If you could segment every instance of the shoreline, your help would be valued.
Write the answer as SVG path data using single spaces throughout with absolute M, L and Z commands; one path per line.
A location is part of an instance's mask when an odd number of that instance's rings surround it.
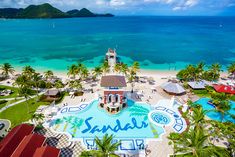
M 167 75 L 171 76 L 173 75 L 175 76 L 179 70 L 163 70 L 155 69 L 157 70 L 144 69 L 140 69 L 140 71 L 136 73 L 138 74 L 136 75 L 143 76 L 155 76 L 153 75 L 162 76 L 169 76 Z M 56 76 L 61 77 L 59 76 L 66 77 L 68 78 L 67 72 L 68 72 L 68 70 L 66 71 L 55 70 L 51 70 L 54 74 Z M 22 73 L 22 70 L 20 70 L 17 68 L 16 67 L 14 74 L 14 75 Z M 38 73 L 42 74 L 46 71 L 42 70 L 35 69 Z M 91 68 L 88 68 L 89 72 L 91 72 Z
M 176 74 L 181 70 L 165 70 L 155 69 L 157 70 L 149 69 L 140 69 L 137 73 L 138 76 L 143 76 L 152 77 L 156 80 L 158 80 L 162 78 L 170 77 L 172 78 L 176 77 Z M 68 74 L 67 76 L 68 69 L 67 71 L 63 70 L 51 70 L 54 74 L 55 76 L 60 77 L 63 79 L 69 79 Z M 19 68 L 15 68 L 15 70 L 14 75 L 22 73 L 22 70 L 19 70 Z M 224 71 L 222 72 L 220 72 L 220 77 L 223 77 L 228 75 L 228 73 Z M 46 71 L 43 70 L 37 69 L 35 67 L 36 72 L 42 74 Z M 91 72 L 91 68 L 88 68 L 89 72 L 90 74 Z M 48 70 L 50 70 L 49 68 Z

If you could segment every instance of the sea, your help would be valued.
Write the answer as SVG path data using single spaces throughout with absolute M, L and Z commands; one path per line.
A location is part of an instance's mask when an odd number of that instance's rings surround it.
M 135 61 L 139 62 L 142 69 L 151 70 L 178 70 L 183 68 L 189 64 L 195 64 L 202 61 L 209 65 L 213 63 L 220 63 L 224 70 L 231 63 L 235 61 L 235 17 L 201 17 L 187 16 L 183 17 L 167 16 L 126 16 L 118 17 L 77 18 L 55 19 L 0 19 L 0 64 L 7 62 L 11 63 L 15 68 L 20 70 L 23 66 L 30 65 L 34 68 L 41 71 L 46 70 L 63 71 L 67 71 L 68 66 L 80 62 L 84 63 L 87 67 L 92 68 L 101 64 L 108 49 L 112 48 L 116 49 L 121 61 L 130 65 Z

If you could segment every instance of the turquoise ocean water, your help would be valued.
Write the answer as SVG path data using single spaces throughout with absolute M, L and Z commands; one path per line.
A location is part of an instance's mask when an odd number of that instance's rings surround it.
M 235 17 L 116 17 L 112 18 L 85 18 L 32 20 L 28 19 L 24 20 L 17 19 L 11 20 L 0 19 L 0 63 L 9 62 L 18 67 L 26 65 L 30 65 L 39 70 L 51 69 L 52 70 L 65 71 L 68 65 L 75 63 L 79 60 L 84 62 L 89 67 L 93 67 L 99 65 L 105 53 L 109 47 L 116 48 L 118 53 L 121 57 L 121 60 L 129 64 L 136 60 L 140 62 L 142 68 L 147 69 L 169 70 L 180 69 L 189 63 L 195 63 L 202 61 L 208 64 L 216 62 L 220 63 L 225 66 L 235 60 Z

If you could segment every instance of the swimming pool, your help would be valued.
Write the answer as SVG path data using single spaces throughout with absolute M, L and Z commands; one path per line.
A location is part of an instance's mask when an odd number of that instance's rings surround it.
M 216 108 L 212 105 L 207 102 L 211 99 L 207 98 L 202 98 L 200 99 L 194 103 L 197 104 L 198 104 L 202 106 L 204 110 L 212 110 Z M 210 111 L 206 113 L 207 116 L 213 120 L 221 121 L 222 116 L 221 115 L 220 113 L 214 111 Z M 230 122 L 235 123 L 235 119 L 233 118 L 228 114 L 227 113 L 224 117 L 223 123 L 224 122 Z M 228 112 L 231 114 L 235 115 L 235 102 L 231 101 L 230 100 L 231 108 Z
M 144 103 L 138 103 L 128 100 L 128 107 L 123 109 L 122 111 L 115 115 L 111 115 L 99 107 L 98 100 L 95 100 L 90 103 L 84 103 L 79 105 L 73 106 L 66 106 L 61 109 L 53 119 L 49 123 L 50 128 L 56 132 L 61 133 L 65 133 L 69 136 L 71 141 L 76 140 L 83 141 L 83 144 L 88 147 L 94 149 L 95 146 L 94 139 L 96 136 L 100 138 L 106 134 L 112 134 L 115 136 L 115 140 L 121 140 L 121 145 L 118 150 L 135 150 L 144 144 L 146 139 L 150 139 L 161 140 L 161 137 L 165 132 L 164 126 L 172 124 L 171 122 L 175 122 L 173 127 L 176 132 L 180 132 L 183 131 L 183 121 L 180 115 L 176 114 L 174 111 L 167 108 L 163 112 L 161 108 L 151 108 L 148 104 Z M 173 116 L 177 115 L 177 119 Z

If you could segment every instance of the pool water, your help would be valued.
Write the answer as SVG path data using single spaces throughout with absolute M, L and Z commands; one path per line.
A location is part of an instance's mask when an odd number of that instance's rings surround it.
M 119 114 L 113 115 L 109 114 L 98 106 L 98 102 L 99 101 L 95 100 L 82 110 L 75 112 L 64 112 L 57 115 L 51 123 L 51 128 L 58 132 L 66 132 L 70 134 L 73 139 L 90 138 L 94 138 L 95 136 L 100 137 L 104 136 L 106 133 L 110 134 L 114 134 L 115 138 L 157 138 L 164 133 L 163 127 L 152 124 L 148 119 L 148 113 L 151 111 L 150 106 L 144 103 L 140 103 L 136 104 L 136 103 L 128 99 L 128 108 L 123 109 Z
M 155 112 L 151 114 L 151 118 L 154 119 L 152 120 L 158 124 L 163 125 L 167 125 L 171 122 L 170 117 L 163 113 L 158 111 L 159 112 Z
M 200 99 L 194 103 L 197 104 L 198 104 L 202 106 L 204 110 L 212 110 L 216 108 L 212 105 L 207 102 L 211 99 L 207 98 L 202 98 Z M 213 120 L 222 121 L 222 115 L 219 113 L 214 111 L 210 111 L 206 113 L 207 116 Z M 235 123 L 235 119 L 230 115 L 229 114 L 225 114 L 223 121 L 224 122 L 230 122 Z M 231 108 L 228 112 L 233 115 L 235 115 L 235 102 L 231 101 L 230 102 Z

